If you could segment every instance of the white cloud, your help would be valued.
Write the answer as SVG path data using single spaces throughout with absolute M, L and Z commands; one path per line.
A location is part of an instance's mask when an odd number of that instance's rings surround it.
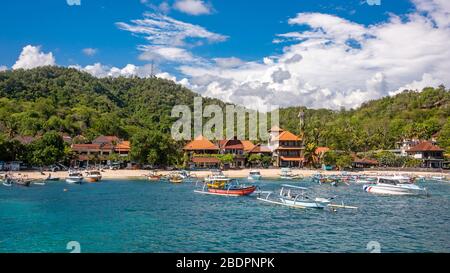
M 197 15 L 210 14 L 212 11 L 211 7 L 203 1 L 201 0 L 177 0 L 174 4 L 174 8 L 182 12 L 192 15 Z
M 205 42 L 212 43 L 225 41 L 228 37 L 223 35 L 211 32 L 200 26 L 183 22 L 162 14 L 146 13 L 144 19 L 132 20 L 131 24 L 120 22 L 116 24 L 119 28 L 130 32 L 137 35 L 141 35 L 150 43 L 146 45 L 139 45 L 138 49 L 144 52 L 140 55 L 140 59 L 147 60 L 178 62 L 182 63 L 187 62 L 199 62 L 202 58 L 194 56 L 187 48 L 190 48 L 203 45 Z
M 131 20 L 132 24 L 120 22 L 115 24 L 120 28 L 135 34 L 143 35 L 148 42 L 153 45 L 175 46 L 179 47 L 184 46 L 194 46 L 203 41 L 212 42 L 220 42 L 225 41 L 228 37 L 223 35 L 211 32 L 200 26 L 187 23 L 177 20 L 165 15 L 149 13 L 144 13 L 144 19 Z M 187 42 L 188 38 L 190 42 Z
M 93 48 L 85 48 L 82 50 L 83 54 L 85 54 L 87 56 L 94 56 L 98 51 L 97 49 Z
M 132 64 L 128 64 L 122 68 L 108 66 L 100 63 L 95 63 L 95 64 L 82 67 L 78 65 L 74 65 L 69 67 L 86 72 L 96 77 L 102 78 L 107 77 L 121 77 L 119 76 L 127 77 L 131 77 L 135 76 L 139 77 L 144 78 L 152 76 L 152 73 L 154 69 L 151 64 L 149 64 L 142 66 L 137 66 Z
M 0 68 L 0 72 L 3 71 L 4 71 L 8 70 L 8 67 L 4 65 L 1 65 Z
M 190 52 L 182 48 L 173 47 L 155 46 L 140 46 L 139 49 L 144 52 L 139 56 L 139 60 L 152 61 L 159 61 L 164 60 L 172 62 L 179 62 L 177 63 L 189 62 L 200 61 L 200 59 L 196 59 Z
M 224 68 L 230 68 L 239 66 L 245 63 L 240 59 L 235 57 L 230 57 L 228 58 L 215 58 L 213 59 L 218 66 Z
M 391 14 L 389 20 L 374 25 L 366 26 L 332 15 L 316 13 L 301 13 L 287 21 L 294 27 L 299 26 L 302 30 L 276 35 L 276 42 L 284 46 L 282 54 L 265 57 L 262 62 L 248 62 L 227 68 L 213 63 L 198 65 L 181 65 L 179 69 L 189 80 L 194 90 L 202 94 L 255 108 L 273 104 L 282 106 L 303 105 L 315 108 L 325 108 L 355 107 L 368 100 L 394 94 L 405 88 L 418 89 L 428 86 L 436 86 L 440 84 L 450 85 L 448 74 L 450 70 L 450 27 L 446 24 L 444 19 L 450 5 L 441 0 L 413 0 L 419 4 L 417 10 L 401 18 Z M 432 6 L 425 6 L 426 2 Z
M 394 95 L 402 92 L 405 90 L 421 91 L 422 90 L 426 87 L 435 87 L 443 83 L 444 81 L 440 79 L 436 79 L 431 75 L 427 73 L 423 73 L 421 80 L 415 80 L 399 88 L 395 91 L 389 93 L 390 95 Z
M 56 64 L 55 59 L 52 53 L 45 53 L 41 52 L 40 47 L 28 45 L 23 48 L 21 53 L 18 59 L 12 68 L 17 69 L 23 68 L 24 69 L 29 69 L 41 66 L 54 65 Z

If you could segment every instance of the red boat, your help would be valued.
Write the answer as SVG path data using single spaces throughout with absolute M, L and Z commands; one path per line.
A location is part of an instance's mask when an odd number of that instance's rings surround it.
M 239 187 L 226 189 L 220 189 L 208 188 L 208 193 L 212 194 L 230 196 L 244 196 L 249 195 L 255 191 L 256 190 L 256 186 L 250 186 L 248 187 Z

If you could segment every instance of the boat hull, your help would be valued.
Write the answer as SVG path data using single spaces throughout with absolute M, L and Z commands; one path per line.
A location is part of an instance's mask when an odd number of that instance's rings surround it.
M 251 180 L 258 181 L 262 179 L 262 176 L 260 175 L 249 175 L 248 178 L 248 180 Z
M 83 178 L 67 178 L 66 181 L 67 183 L 72 184 L 82 184 L 83 182 Z
M 281 203 L 282 203 L 288 206 L 300 207 L 307 208 L 312 208 L 323 209 L 328 205 L 325 203 L 309 201 L 295 200 L 297 201 L 285 199 L 284 198 L 280 198 Z
M 426 194 L 426 191 L 422 189 L 412 189 L 396 187 L 390 187 L 378 185 L 365 185 L 363 188 L 366 192 L 374 194 L 385 195 L 421 195 Z
M 86 177 L 86 181 L 90 183 L 95 183 L 100 181 L 101 179 L 101 177 Z
M 249 186 L 251 187 L 247 187 L 235 189 L 219 189 L 209 188 L 208 191 L 209 193 L 214 194 L 222 195 L 239 196 L 244 196 L 252 194 L 256 189 L 256 186 Z

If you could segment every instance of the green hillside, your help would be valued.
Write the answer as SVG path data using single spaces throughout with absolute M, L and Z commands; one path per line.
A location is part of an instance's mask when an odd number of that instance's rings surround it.
M 193 106 L 193 100 L 197 94 L 168 80 L 153 78 L 104 78 L 100 79 L 74 69 L 58 67 L 42 67 L 37 69 L 6 71 L 0 72 L 0 160 L 16 159 L 23 156 L 22 147 L 12 140 L 18 135 L 31 136 L 59 133 L 65 133 L 73 136 L 82 135 L 90 140 L 99 135 L 116 135 L 134 142 L 132 154 L 141 162 L 157 162 L 163 164 L 179 161 L 179 151 L 183 143 L 174 143 L 170 138 L 170 129 L 174 119 L 170 118 L 172 106 L 182 104 Z M 427 88 L 420 92 L 406 91 L 398 95 L 368 102 L 357 109 L 333 111 L 325 109 L 315 110 L 298 107 L 281 109 L 280 118 L 281 126 L 299 134 L 297 115 L 301 108 L 306 111 L 306 130 L 307 142 L 349 151 L 363 151 L 393 148 L 396 141 L 403 137 L 415 136 L 426 139 L 434 135 L 438 135 L 440 145 L 450 151 L 450 92 L 443 87 L 438 88 Z M 223 102 L 213 99 L 205 99 L 206 104 L 214 103 L 224 106 Z

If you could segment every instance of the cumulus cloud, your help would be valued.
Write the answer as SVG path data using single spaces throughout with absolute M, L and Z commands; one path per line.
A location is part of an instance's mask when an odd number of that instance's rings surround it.
M 273 72 L 271 76 L 273 81 L 273 82 L 278 83 L 282 83 L 286 80 L 290 79 L 291 77 L 291 75 L 289 71 L 282 70 L 281 68 L 277 68 L 279 69 L 274 72 Z
M 260 62 L 245 62 L 227 68 L 215 63 L 199 65 L 181 65 L 179 69 L 190 81 L 194 90 L 202 94 L 255 108 L 260 108 L 272 104 L 283 106 L 302 105 L 315 108 L 323 107 L 337 109 L 341 107 L 351 108 L 356 107 L 365 101 L 397 93 L 404 89 L 421 89 L 427 86 L 436 86 L 440 84 L 450 85 L 450 79 L 447 74 L 450 69 L 450 27 L 445 20 L 448 16 L 450 2 L 439 0 L 414 0 L 417 6 L 416 10 L 402 17 L 391 15 L 387 21 L 368 26 L 356 23 L 333 15 L 317 13 L 300 13 L 287 21 L 291 26 L 302 30 L 277 35 L 273 42 L 284 46 L 281 54 L 266 57 Z
M 225 68 L 230 68 L 239 66 L 243 64 L 244 63 L 241 59 L 234 57 L 231 57 L 227 58 L 215 58 L 213 59 L 217 65 L 217 66 Z
M 94 56 L 97 52 L 98 50 L 94 48 L 85 48 L 82 50 L 83 54 L 85 54 L 87 56 Z
M 18 59 L 12 68 L 17 69 L 23 68 L 24 69 L 29 69 L 41 66 L 54 65 L 56 64 L 55 59 L 52 53 L 47 53 L 41 52 L 40 46 L 34 46 L 28 45 L 23 48 L 21 53 Z
M 205 3 L 204 1 L 200 0 L 177 0 L 174 4 L 174 8 L 178 10 L 179 11 L 192 15 L 197 15 L 210 14 L 212 11 L 211 6 Z
M 102 78 L 107 77 L 121 77 L 119 76 L 128 77 L 132 77 L 134 76 L 144 78 L 152 76 L 153 66 L 149 64 L 142 66 L 137 66 L 133 64 L 128 64 L 122 68 L 111 66 L 104 65 L 100 63 L 96 63 L 92 65 L 88 65 L 84 67 L 78 65 L 68 66 L 88 73 L 96 77 Z
M 3 71 L 4 71 L 8 70 L 8 67 L 4 65 L 1 65 L 0 68 L 0 72 Z

